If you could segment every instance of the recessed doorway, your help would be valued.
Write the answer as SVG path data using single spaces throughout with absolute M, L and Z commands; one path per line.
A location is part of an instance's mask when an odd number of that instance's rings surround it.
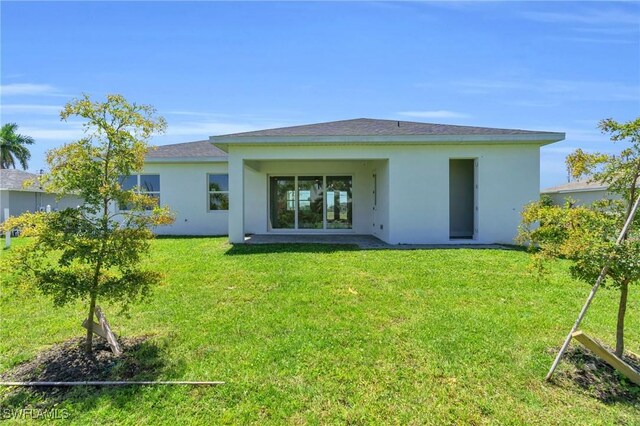
M 450 239 L 474 239 L 476 234 L 475 230 L 476 216 L 476 159 L 450 159 L 449 168 L 449 209 Z

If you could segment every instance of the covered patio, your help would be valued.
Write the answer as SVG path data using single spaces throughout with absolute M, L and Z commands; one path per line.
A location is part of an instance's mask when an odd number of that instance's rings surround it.
M 371 159 L 285 159 L 244 159 L 237 173 L 230 167 L 230 213 L 230 230 L 236 224 L 241 226 L 242 239 L 232 237 L 232 242 L 253 243 L 244 239 L 244 235 L 282 235 L 286 241 L 293 241 L 296 235 L 319 237 L 319 242 L 334 242 L 337 235 L 348 235 L 353 237 L 376 236 L 384 238 L 380 233 L 386 228 L 388 207 L 386 172 L 388 165 L 387 160 Z M 372 246 L 371 239 L 366 244 L 361 240 L 357 244 Z M 238 200 L 237 194 L 242 194 L 242 199 Z M 233 189 L 240 187 L 240 191 Z

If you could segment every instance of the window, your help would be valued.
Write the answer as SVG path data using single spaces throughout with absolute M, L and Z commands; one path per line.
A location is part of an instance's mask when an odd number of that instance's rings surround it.
M 228 174 L 208 174 L 208 211 L 225 211 L 229 209 Z
M 160 205 L 160 178 L 158 174 L 135 174 L 137 175 L 123 176 L 120 179 L 120 183 L 123 190 L 133 190 L 139 194 L 141 193 L 146 195 L 155 199 L 157 205 Z M 125 205 L 120 205 L 119 210 L 128 210 L 131 208 Z M 151 210 L 151 206 L 146 209 Z

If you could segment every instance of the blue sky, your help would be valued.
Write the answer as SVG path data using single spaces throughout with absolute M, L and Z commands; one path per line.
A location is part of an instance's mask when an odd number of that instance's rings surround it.
M 599 119 L 609 117 L 624 121 L 640 116 L 640 3 L 555 2 L 393 3 L 352 2 L 307 3 L 121 2 L 1 2 L 1 122 L 18 122 L 21 132 L 36 138 L 30 170 L 44 168 L 44 151 L 81 136 L 79 123 L 61 123 L 57 115 L 62 104 L 84 92 L 99 98 L 108 93 L 121 93 L 134 102 L 153 104 L 168 121 L 168 133 L 152 141 L 161 144 L 198 140 L 214 134 L 359 117 L 384 118 L 455 124 L 560 131 L 567 132 L 567 140 L 542 149 L 541 187 L 565 182 L 564 156 L 577 147 L 614 151 L 619 149 L 595 128 Z

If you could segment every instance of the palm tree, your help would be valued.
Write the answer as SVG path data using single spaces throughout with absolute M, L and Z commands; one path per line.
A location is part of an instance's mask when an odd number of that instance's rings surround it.
M 8 123 L 3 125 L 0 131 L 0 169 L 6 169 L 11 167 L 16 168 L 16 160 L 19 162 L 21 167 L 25 170 L 27 169 L 27 162 L 31 156 L 30 152 L 26 145 L 30 145 L 34 143 L 34 138 L 16 133 L 18 126 L 16 123 Z

